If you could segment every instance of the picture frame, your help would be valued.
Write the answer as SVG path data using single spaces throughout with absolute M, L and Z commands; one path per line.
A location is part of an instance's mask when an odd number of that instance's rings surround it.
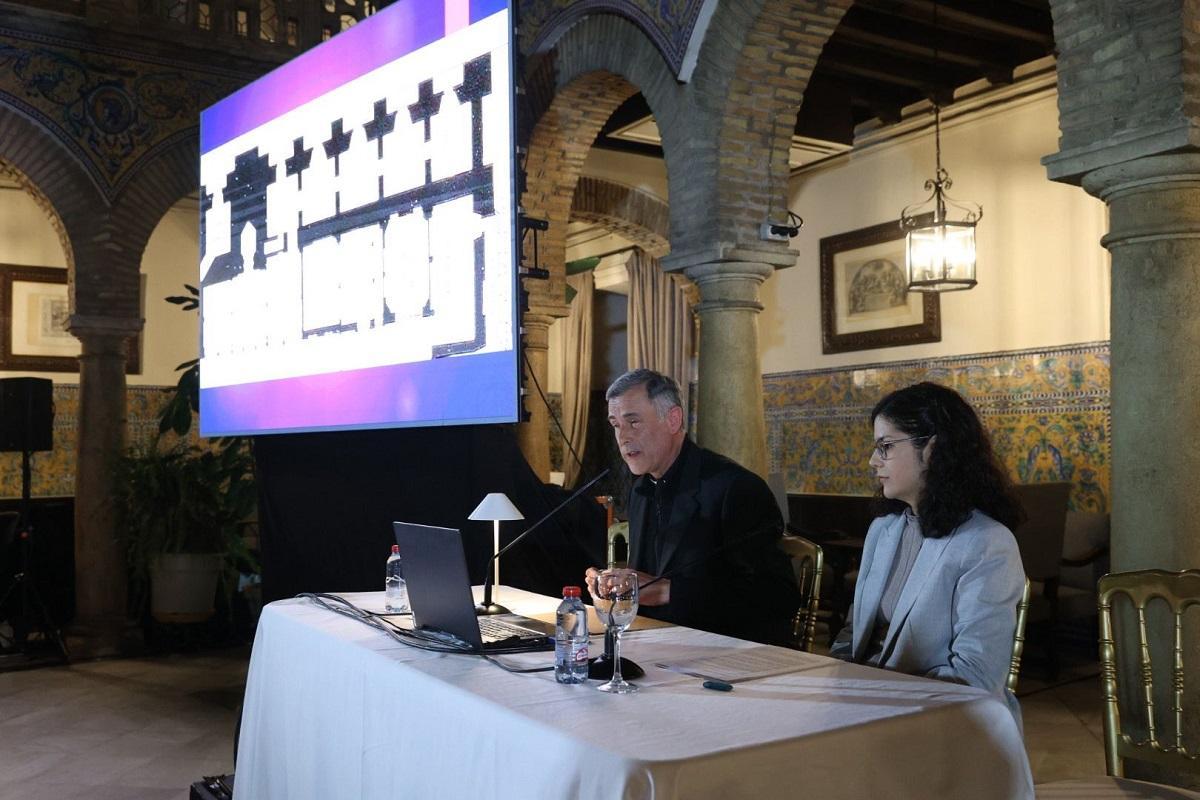
M 937 293 L 907 292 L 905 270 L 905 232 L 896 220 L 824 238 L 819 242 L 822 353 L 829 354 L 941 341 L 940 302 Z
M 0 264 L 0 370 L 48 372 L 78 372 L 81 342 L 65 328 L 69 312 L 67 269 Z M 140 372 L 140 332 L 129 341 L 126 374 Z

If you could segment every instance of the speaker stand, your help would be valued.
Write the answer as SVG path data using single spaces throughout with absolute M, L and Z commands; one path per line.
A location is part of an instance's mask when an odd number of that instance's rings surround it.
M 17 610 L 8 620 L 13 630 L 11 645 L 6 648 L 10 653 L 18 653 L 29 662 L 37 660 L 29 648 L 29 634 L 35 631 L 41 633 L 44 640 L 53 643 L 63 662 L 69 661 L 69 651 L 60 629 L 55 625 L 48 607 L 42 598 L 34 581 L 32 569 L 32 557 L 33 527 L 30 521 L 31 452 L 23 450 L 22 471 L 22 501 L 16 528 L 16 537 L 20 550 L 20 564 L 19 568 L 0 597 L 0 609 L 12 597 L 17 598 Z

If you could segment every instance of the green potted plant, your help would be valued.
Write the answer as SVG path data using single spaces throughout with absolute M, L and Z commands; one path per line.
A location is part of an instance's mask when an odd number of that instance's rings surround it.
M 257 567 L 243 536 L 244 527 L 253 519 L 257 498 L 249 441 L 239 438 L 225 438 L 203 447 L 190 438 L 193 411 L 198 410 L 199 367 L 197 359 L 180 365 L 181 376 L 174 392 L 161 412 L 158 436 L 126 453 L 117 463 L 115 495 L 119 528 L 124 538 L 130 577 L 131 605 L 140 615 L 149 599 L 152 616 L 159 621 L 172 623 L 205 621 L 213 614 L 217 583 L 222 580 L 227 592 L 233 589 L 240 568 Z M 166 300 L 190 312 L 198 307 L 198 290 L 187 285 L 188 296 L 170 297 Z
M 136 609 L 142 609 L 149 595 L 151 613 L 158 622 L 201 622 L 212 615 L 217 583 L 223 578 L 227 587 L 232 587 L 239 563 L 252 562 L 244 542 L 241 529 L 254 510 L 257 497 L 253 480 L 252 459 L 242 440 L 207 450 L 179 439 L 173 445 L 157 437 L 128 453 L 118 462 L 116 495 L 120 529 L 124 533 L 130 575 L 131 599 Z

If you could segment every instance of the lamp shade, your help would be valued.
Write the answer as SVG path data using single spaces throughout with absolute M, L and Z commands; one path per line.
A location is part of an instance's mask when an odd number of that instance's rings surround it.
M 504 493 L 488 493 L 469 516 L 469 520 L 515 520 L 524 519 L 523 515 L 512 503 Z

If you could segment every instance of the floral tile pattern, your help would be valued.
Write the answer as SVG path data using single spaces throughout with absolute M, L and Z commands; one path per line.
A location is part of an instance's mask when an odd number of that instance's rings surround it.
M 978 409 L 1000 457 L 1016 483 L 1063 481 L 1074 483 L 1070 506 L 1076 510 L 1108 511 L 1110 479 L 1110 351 L 1108 341 L 1067 346 L 777 374 L 763 376 L 770 471 L 783 473 L 790 492 L 869 494 L 875 489 L 867 467 L 870 451 L 869 411 L 887 392 L 927 379 L 954 388 Z
M 53 451 L 33 453 L 31 457 L 31 495 L 35 497 L 54 497 L 73 496 L 75 491 L 75 472 L 78 429 L 79 386 L 69 384 L 55 384 L 53 388 L 54 417 L 53 424 Z M 132 445 L 150 438 L 156 433 L 158 425 L 158 413 L 173 391 L 173 387 L 129 387 L 126 391 L 127 419 L 127 444 Z M 22 456 L 18 453 L 0 453 L 0 497 L 13 498 L 22 496 Z

